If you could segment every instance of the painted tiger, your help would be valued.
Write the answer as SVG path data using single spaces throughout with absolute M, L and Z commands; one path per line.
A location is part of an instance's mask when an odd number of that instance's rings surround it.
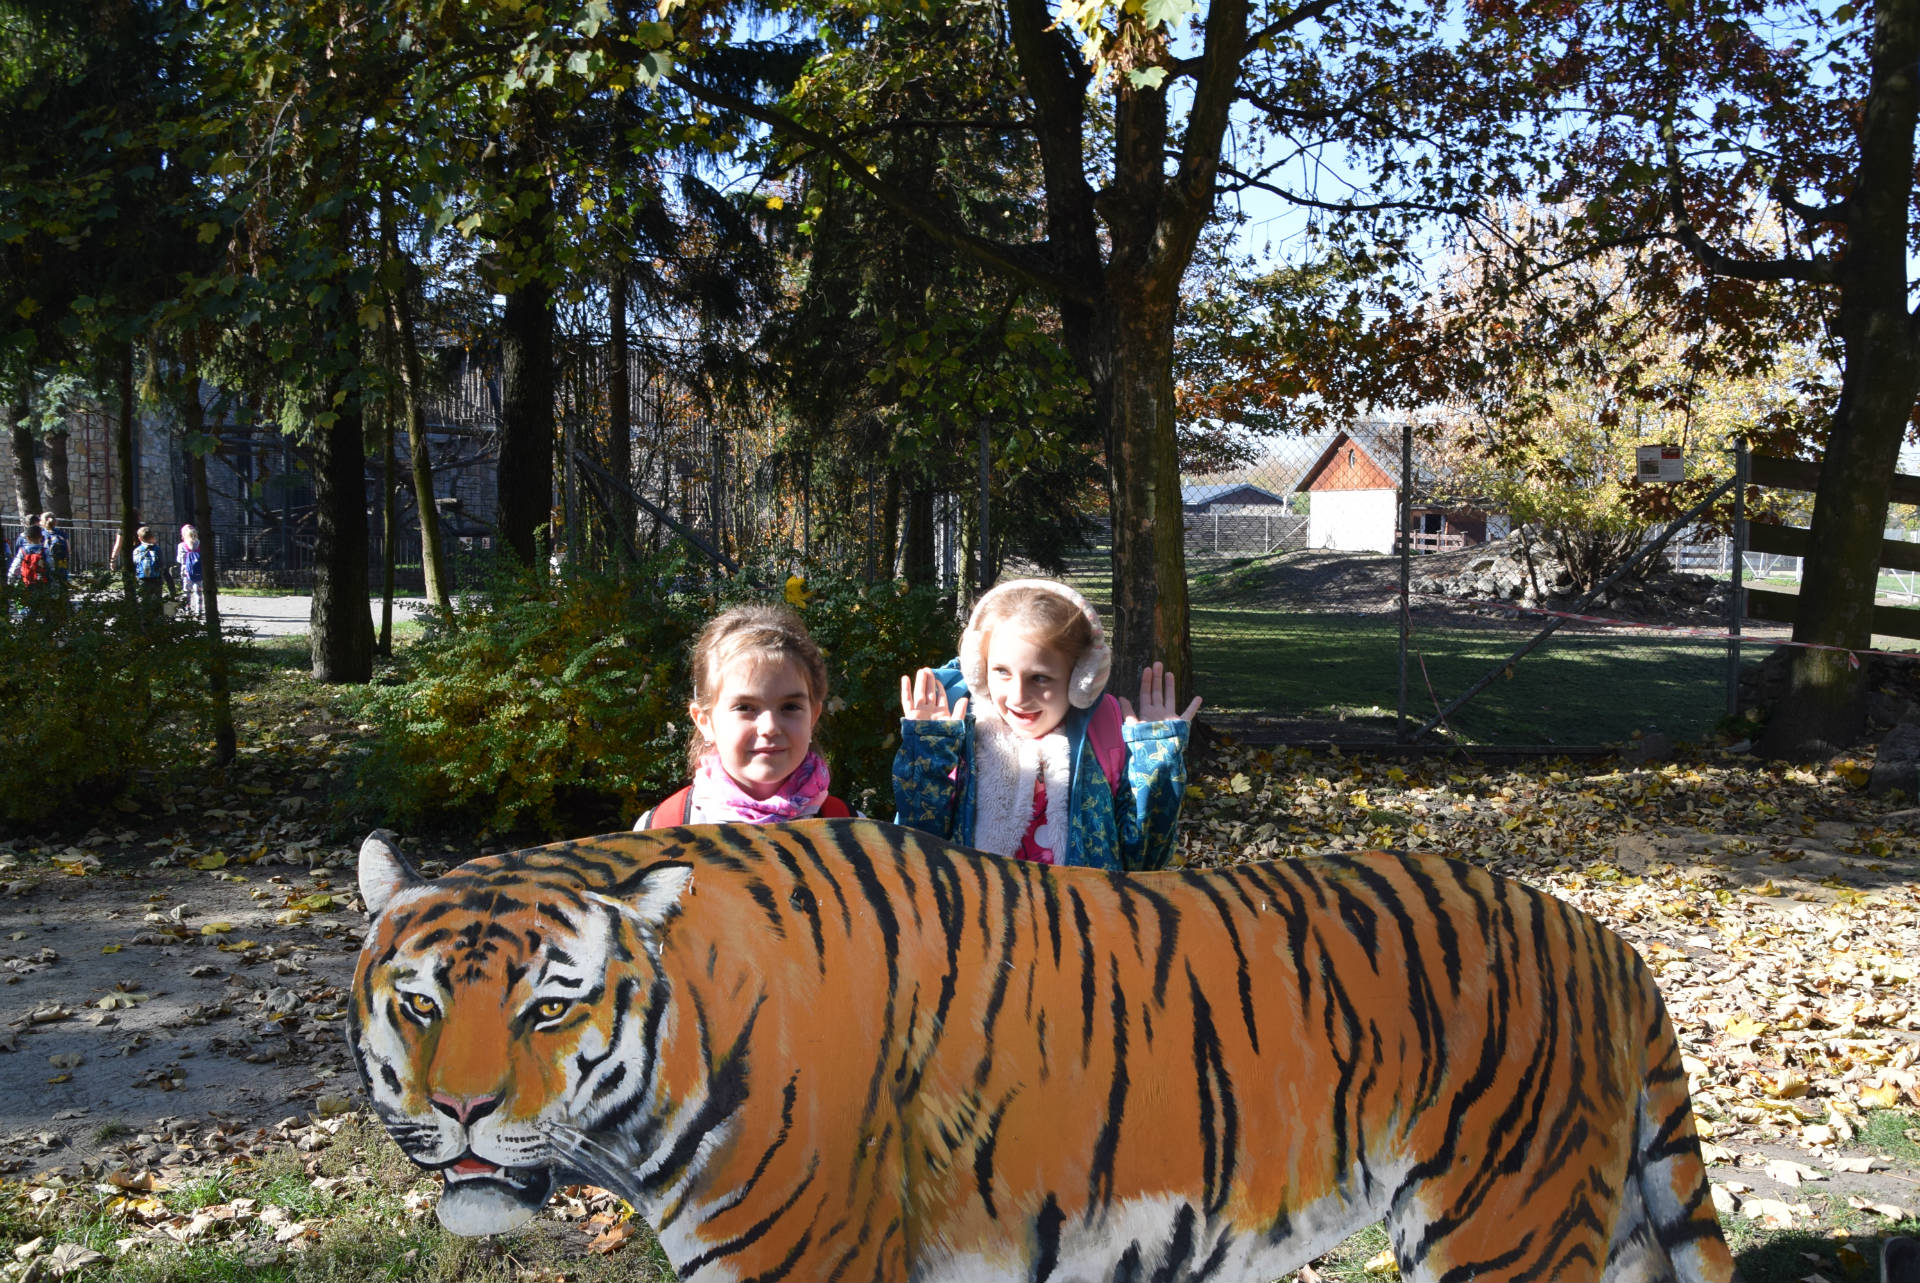
M 767 827 L 705 826 L 623 834 L 480 858 L 426 881 L 377 833 L 359 852 L 359 882 L 372 922 L 353 984 L 350 1039 L 376 1109 L 409 1159 L 444 1176 L 439 1217 L 460 1234 L 506 1232 L 530 1218 L 561 1180 L 611 1188 L 646 1216 L 683 1280 L 1273 1280 L 1382 1218 L 1408 1280 L 1728 1279 L 1734 1267 L 1713 1210 L 1675 1035 L 1651 976 L 1631 947 L 1566 903 L 1457 859 L 1378 853 L 1135 875 L 1001 860 L 877 822 L 819 820 Z

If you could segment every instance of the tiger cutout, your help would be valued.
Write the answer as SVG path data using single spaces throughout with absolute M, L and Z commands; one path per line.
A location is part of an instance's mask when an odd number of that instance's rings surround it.
M 409 1159 L 444 1176 L 439 1218 L 457 1234 L 503 1233 L 527 1222 L 561 1181 L 614 1190 L 646 1217 L 682 1280 L 1275 1280 L 1383 1218 L 1407 1280 L 1721 1280 L 1734 1274 L 1710 1196 L 1674 1031 L 1649 972 L 1627 943 L 1559 900 L 1456 859 L 1373 853 L 1130 875 L 998 859 L 879 822 L 812 820 L 776 826 L 714 825 L 622 834 L 479 858 L 427 881 L 378 833 L 359 852 L 359 882 L 372 923 L 356 967 L 349 1036 L 376 1109 Z

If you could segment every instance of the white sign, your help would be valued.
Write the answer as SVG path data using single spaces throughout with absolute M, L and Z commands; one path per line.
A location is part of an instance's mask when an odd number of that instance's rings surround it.
M 1676 482 L 1684 479 L 1682 451 L 1678 446 L 1658 445 L 1641 445 L 1636 447 L 1636 480 L 1640 482 Z

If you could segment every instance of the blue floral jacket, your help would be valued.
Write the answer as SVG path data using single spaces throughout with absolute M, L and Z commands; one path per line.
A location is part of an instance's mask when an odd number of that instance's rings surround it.
M 1090 710 L 1071 709 L 1062 727 L 1069 740 L 1071 760 L 1068 850 L 1055 853 L 1062 864 L 1130 871 L 1164 868 L 1172 856 L 1186 781 L 1184 754 L 1190 726 L 1181 720 L 1123 725 L 1122 737 L 1128 751 L 1125 785 L 1117 793 L 1105 776 L 1086 735 Z M 896 822 L 966 846 L 973 842 L 976 808 L 972 762 L 974 725 L 971 714 L 965 719 L 901 720 L 901 744 L 893 764 Z M 936 672 L 946 688 L 950 705 L 969 694 L 956 659 Z

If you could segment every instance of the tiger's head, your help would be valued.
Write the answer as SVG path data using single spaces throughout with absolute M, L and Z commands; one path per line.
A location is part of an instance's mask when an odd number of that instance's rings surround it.
M 507 1232 L 530 1220 L 560 1181 L 574 1177 L 608 1185 L 619 1163 L 594 1138 L 595 1127 L 612 1111 L 645 1109 L 652 1050 L 667 1003 L 657 966 L 662 930 L 675 915 L 692 873 L 687 865 L 664 860 L 594 882 L 607 866 L 524 852 L 474 860 L 435 880 L 416 873 L 382 832 L 373 834 L 359 850 L 357 882 L 372 922 L 356 968 L 348 1034 L 376 1111 L 408 1158 L 445 1179 L 437 1214 L 448 1229 L 463 1236 Z

